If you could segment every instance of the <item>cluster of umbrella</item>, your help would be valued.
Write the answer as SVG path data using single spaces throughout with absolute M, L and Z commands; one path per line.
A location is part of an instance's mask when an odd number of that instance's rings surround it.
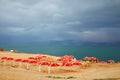
M 10 66 L 12 63 L 12 66 L 17 66 L 16 63 L 18 63 L 18 67 L 21 68 L 23 63 L 27 64 L 26 65 L 26 69 L 29 69 L 30 65 L 37 65 L 38 67 L 38 71 L 41 71 L 41 67 L 46 66 L 48 69 L 48 73 L 52 72 L 51 71 L 51 68 L 56 67 L 64 66 L 65 67 L 80 66 L 83 64 L 78 60 L 73 61 L 73 56 L 65 56 L 61 57 L 54 61 L 47 61 L 45 60 L 52 59 L 46 56 L 42 56 L 28 57 L 28 59 L 17 58 L 17 59 L 10 57 L 5 57 L 5 56 L 0 59 L 3 61 L 3 65 L 7 65 L 7 62 L 11 62 Z
M 82 59 L 85 61 L 96 62 L 97 63 L 98 61 L 99 63 L 103 65 L 106 64 L 110 63 L 111 64 L 115 63 L 115 61 L 113 60 L 107 60 L 107 62 L 105 61 L 100 61 L 100 63 L 98 58 L 94 57 L 89 57 L 87 56 Z
M 26 64 L 26 69 L 29 69 L 30 65 L 37 65 L 38 67 L 38 71 L 41 71 L 41 67 L 47 67 L 48 71 L 49 74 L 51 72 L 51 68 L 58 67 L 67 67 L 68 70 L 68 66 L 72 71 L 74 65 L 75 68 L 75 66 L 79 67 L 84 66 L 85 63 L 88 63 L 86 62 L 84 62 L 84 63 L 79 60 L 74 60 L 74 56 L 70 55 L 71 56 L 66 55 L 58 58 L 56 59 L 51 58 L 47 56 L 41 55 L 38 56 L 32 57 L 28 57 L 27 59 L 17 58 L 17 59 L 10 57 L 2 57 L 1 60 L 3 61 L 3 65 L 5 65 L 8 63 L 6 62 L 11 62 L 12 64 L 12 66 L 16 66 L 16 63 L 18 63 L 19 68 L 21 68 L 23 63 Z M 98 59 L 94 57 L 87 57 L 87 56 L 83 58 L 84 61 L 97 62 L 98 62 Z M 113 63 L 116 61 L 112 60 L 108 60 L 109 63 Z M 100 64 L 107 64 L 107 62 L 103 61 L 101 61 Z
M 57 61 L 60 61 L 62 64 L 62 66 L 81 66 L 82 64 L 80 60 L 77 60 L 73 61 L 74 56 L 69 56 L 65 55 L 65 56 L 58 58 Z
M 46 58 L 46 56 L 37 56 L 35 57 L 28 57 L 28 59 L 17 58 L 17 59 L 10 57 L 2 57 L 1 60 L 2 60 L 4 65 L 6 65 L 7 62 L 12 62 L 12 66 L 15 66 L 15 63 L 19 63 L 19 66 L 21 69 L 22 63 L 26 63 L 26 68 L 28 69 L 31 63 L 32 64 L 38 64 L 39 63 L 41 59 Z
M 109 63 L 110 64 L 112 64 L 116 62 L 113 60 L 108 60 L 107 62 L 105 61 L 101 61 L 100 63 L 101 65 L 105 65 Z
M 87 56 L 83 58 L 83 60 L 93 62 L 99 62 L 98 58 L 94 57 L 89 57 Z

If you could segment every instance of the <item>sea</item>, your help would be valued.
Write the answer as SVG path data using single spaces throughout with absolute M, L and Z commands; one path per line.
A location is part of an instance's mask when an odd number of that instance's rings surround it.
M 102 46 L 104 45 L 100 46 L 97 45 L 93 46 L 85 46 L 81 45 L 81 46 L 76 45 L 78 46 L 72 45 L 67 46 L 63 45 L 65 46 L 57 45 L 11 45 L 1 46 L 0 44 L 0 48 L 2 48 L 6 50 L 7 51 L 11 50 L 15 50 L 20 53 L 23 54 L 21 53 L 36 54 L 44 54 L 56 56 L 72 55 L 73 56 L 78 60 L 83 60 L 83 57 L 87 56 L 91 57 L 95 57 L 99 58 L 100 61 L 106 61 L 112 59 L 116 61 L 116 62 L 120 62 L 120 46 Z

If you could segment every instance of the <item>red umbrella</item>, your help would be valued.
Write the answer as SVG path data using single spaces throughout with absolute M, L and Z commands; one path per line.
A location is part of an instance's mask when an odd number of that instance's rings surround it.
M 27 59 L 34 59 L 34 57 L 30 57 Z
M 30 61 L 26 59 L 25 59 L 21 61 L 24 63 L 28 63 Z
M 7 57 L 2 57 L 1 60 L 2 60 L 4 65 L 6 65 L 6 63 Z
M 16 59 L 15 62 L 19 62 L 19 67 L 21 68 L 22 63 L 22 59 Z
M 47 56 L 41 55 L 43 56 L 40 55 L 38 56 L 36 56 L 36 58 L 41 59 L 47 58 Z
M 73 63 L 71 62 L 64 62 L 63 61 L 62 66 L 68 67 L 72 69 Z
M 62 66 L 65 66 L 67 62 L 68 64 L 68 61 L 63 61 L 62 64 Z
M 98 59 L 94 57 L 91 57 L 91 61 L 94 62 L 98 62 Z
M 37 61 L 36 60 L 33 60 L 29 61 L 29 64 L 37 64 Z
M 63 58 L 58 58 L 57 61 L 63 61 Z
M 89 61 L 90 59 L 90 58 L 86 56 L 87 57 L 82 58 L 86 61 Z
M 51 62 L 50 67 L 56 67 L 60 66 L 60 65 L 56 63 L 52 63 Z
M 45 56 L 36 56 L 34 57 L 30 57 L 27 59 L 32 60 L 36 60 L 38 62 L 42 59 L 47 57 Z
M 78 60 L 72 63 L 74 64 L 72 65 L 77 66 L 81 66 L 83 64 Z
M 91 60 L 94 61 L 94 57 L 91 57 Z
M 50 74 L 51 69 L 49 68 L 53 67 L 56 67 L 61 66 L 59 64 L 55 63 L 51 63 L 48 67 L 48 73 Z
M 39 65 L 38 70 L 41 71 L 41 66 L 49 66 L 51 64 L 47 62 L 40 62 Z
M 51 64 L 48 62 L 40 62 L 39 64 L 43 66 L 49 66 Z
M 43 58 L 47 58 L 47 56 L 43 55 L 44 56 L 40 56 Z
M 62 57 L 63 59 L 63 61 L 67 61 L 71 62 L 73 58 L 72 54 L 71 56 L 66 56 L 68 55 Z
M 31 64 L 36 64 L 38 62 L 36 60 L 32 60 L 28 62 Z
M 74 56 L 70 55 L 68 59 L 71 61 L 73 60 Z
M 102 65 L 106 65 L 108 63 L 104 61 L 101 61 L 100 64 Z
M 11 61 L 15 59 L 11 57 L 10 57 L 6 59 L 9 61 Z
M 46 57 L 48 56 L 43 56 L 39 55 L 41 56 L 37 56 L 36 55 L 35 60 L 40 61 L 42 59 L 48 58 Z
M 74 65 L 70 62 L 68 62 L 63 66 L 68 66 L 69 67 Z
M 14 61 L 18 62 L 22 62 L 22 59 L 17 59 Z
M 113 60 L 108 60 L 108 62 L 112 64 L 113 63 L 115 63 L 115 61 Z
M 40 58 L 36 57 L 32 60 L 36 60 L 38 63 L 40 60 Z
M 29 60 L 27 59 L 22 60 L 23 63 L 27 63 L 27 70 L 29 67 Z
M 10 57 L 6 59 L 8 60 L 6 61 L 13 61 L 13 67 L 15 65 L 14 58 Z
M 71 56 L 66 55 L 62 57 L 57 59 L 57 61 L 64 61 L 71 62 L 73 60 L 74 56 L 71 55 Z
M 28 69 L 30 65 L 36 65 L 37 63 L 37 61 L 32 59 L 30 60 L 31 59 L 27 60 L 24 60 L 24 63 L 27 63 L 27 69 Z

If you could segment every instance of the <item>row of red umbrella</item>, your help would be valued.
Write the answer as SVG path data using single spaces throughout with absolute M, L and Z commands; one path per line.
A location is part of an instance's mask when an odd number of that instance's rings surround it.
M 85 61 L 87 61 L 98 62 L 98 58 L 94 57 L 89 57 L 87 56 L 82 59 Z M 101 64 L 114 63 L 116 62 L 113 60 L 108 60 L 107 62 L 103 61 L 99 62 Z
M 15 62 L 19 62 L 19 67 L 21 67 L 21 63 L 36 64 L 42 59 L 46 57 L 44 56 L 38 56 L 40 57 L 36 56 L 38 57 L 29 57 L 28 59 L 24 59 L 20 58 L 16 59 L 11 57 L 2 57 L 1 60 L 3 61 L 4 65 L 6 65 L 6 61 L 12 61 L 13 62 L 13 66 L 15 66 Z
M 70 55 L 71 56 L 66 55 L 64 56 L 63 56 L 57 59 L 57 61 L 64 61 L 71 62 L 73 60 L 74 56 Z
M 71 56 L 66 55 L 64 56 L 63 56 L 57 59 L 57 61 L 61 62 L 62 64 L 62 66 L 81 66 L 83 64 L 79 61 L 81 60 L 77 60 L 73 61 L 74 56 L 70 55 Z
M 98 58 L 94 57 L 89 57 L 87 56 L 82 59 L 86 61 L 98 62 Z
M 37 59 L 33 57 L 34 58 L 30 57 L 28 59 L 24 59 L 18 58 L 20 59 L 15 59 L 11 57 L 2 57 L 1 60 L 5 61 L 3 62 L 9 61 L 22 62 L 24 63 L 35 64 L 39 63 L 41 65 L 46 65 L 47 63 L 47 66 L 49 62 L 42 61 L 38 60 Z M 72 65 L 70 66 L 77 65 L 82 65 L 80 61 L 79 60 L 73 61 L 75 62 L 69 61 L 66 59 L 61 62 L 62 64 L 62 66 L 68 66 Z M 4 65 L 6 64 L 5 62 Z M 50 65 L 50 64 L 49 63 L 49 65 Z
M 110 63 L 111 64 L 115 63 L 115 61 L 113 60 L 108 60 L 107 62 L 105 61 L 98 62 L 103 65 Z
M 61 60 L 59 64 L 56 62 L 52 62 L 42 61 L 43 58 L 48 58 L 45 56 L 37 56 L 35 57 L 29 57 L 28 59 L 24 59 L 18 58 L 20 59 L 15 59 L 11 57 L 2 57 L 1 60 L 3 61 L 4 65 L 6 65 L 6 61 L 12 61 L 13 62 L 13 66 L 15 66 L 15 63 L 18 62 L 19 63 L 19 67 L 23 66 L 22 65 L 22 63 L 26 63 L 26 68 L 28 69 L 30 64 L 35 64 L 39 65 L 38 70 L 41 71 L 41 66 L 47 66 L 48 68 L 48 73 L 50 73 L 50 68 L 52 67 L 56 67 L 63 66 L 68 67 L 77 66 L 81 66 L 82 65 L 81 62 L 76 60 L 77 61 L 72 62 L 72 56 L 65 56 L 61 57 L 64 58 L 62 62 Z
M 18 62 L 19 63 L 19 67 L 23 66 L 22 65 L 22 63 L 26 63 L 26 68 L 28 69 L 30 65 L 34 64 L 37 65 L 38 65 L 38 70 L 41 71 L 41 66 L 45 66 L 48 67 L 48 73 L 50 73 L 51 69 L 51 67 L 57 67 L 62 66 L 67 67 L 78 66 L 82 66 L 82 64 L 80 60 L 73 60 L 74 56 L 70 55 L 72 56 L 64 55 L 66 56 L 63 56 L 59 58 L 58 58 L 56 62 L 52 62 L 44 61 L 42 60 L 47 58 L 47 56 L 42 56 L 28 57 L 28 59 L 23 59 L 21 58 L 15 59 L 11 57 L 2 57 L 1 60 L 2 60 L 4 65 L 6 65 L 6 61 L 12 61 L 14 67 L 15 65 L 15 63 Z M 90 60 L 93 59 L 92 60 L 96 60 L 96 58 L 95 57 L 91 57 L 92 58 L 90 59 L 90 57 L 85 57 L 84 56 L 84 60 L 87 60 L 85 61 Z M 116 61 L 112 60 L 108 60 L 109 63 L 113 63 Z M 106 64 L 106 62 L 102 61 L 101 60 L 100 64 Z

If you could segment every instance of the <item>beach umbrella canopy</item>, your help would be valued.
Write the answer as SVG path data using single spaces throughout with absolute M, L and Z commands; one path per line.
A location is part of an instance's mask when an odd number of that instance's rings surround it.
M 49 66 L 51 64 L 48 62 L 40 62 L 39 65 L 45 66 Z
M 48 72 L 50 75 L 51 67 L 56 67 L 61 66 L 59 64 L 55 63 L 51 63 L 48 67 Z
M 62 58 L 58 58 L 57 61 L 63 61 L 63 59 Z
M 6 58 L 5 56 L 0 59 L 4 61 L 3 64 L 6 65 L 7 56 Z
M 32 60 L 28 62 L 31 64 L 36 64 L 38 62 L 36 60 Z
M 36 62 L 41 62 L 39 61 L 43 58 L 41 57 L 42 58 L 39 57 L 35 57 L 34 60 L 38 61 Z
M 112 60 L 108 60 L 109 63 L 114 63 L 116 61 Z
M 36 56 L 35 59 L 35 60 L 40 61 L 42 59 L 48 58 L 46 57 L 48 56 L 38 55 L 40 56 Z
M 27 64 L 27 70 L 28 68 L 28 67 L 31 63 L 31 65 L 35 65 L 39 62 L 35 60 L 29 60 Z
M 75 58 L 71 55 L 72 56 L 63 56 L 63 60 L 72 61 L 73 58 Z
M 97 58 L 93 57 L 92 57 L 89 59 L 93 62 L 97 61 Z
M 79 61 L 81 60 L 75 60 L 77 61 L 73 62 L 73 65 L 77 66 L 81 66 L 83 64 Z
M 65 66 L 67 62 L 68 64 L 68 61 L 63 61 L 62 64 L 62 66 Z
M 39 65 L 38 70 L 41 71 L 41 66 L 47 66 L 49 68 L 48 65 L 49 67 L 50 63 L 49 62 L 41 61 L 43 62 L 39 62 Z M 49 69 L 48 70 L 51 71 Z
M 27 65 L 26 65 L 28 70 L 29 66 L 29 60 L 27 59 L 25 59 L 21 61 L 24 63 L 27 63 Z
M 35 58 L 39 59 L 39 60 L 43 58 L 40 56 L 36 56 Z
M 60 65 L 56 63 L 52 63 L 51 62 L 50 67 L 56 67 L 60 66 Z
M 14 60 L 14 58 L 10 57 L 6 59 L 9 61 Z
M 34 57 L 30 57 L 27 59 L 34 59 Z
M 14 58 L 10 57 L 6 59 L 8 60 L 6 61 L 12 61 L 13 67 L 15 64 Z
M 47 58 L 48 57 L 44 55 L 40 56 L 43 58 Z
M 104 61 L 102 61 L 101 60 L 100 64 L 104 65 L 108 63 Z
M 2 57 L 1 60 L 7 60 L 7 57 Z
M 67 62 L 65 66 L 73 66 L 73 64 L 69 62 L 68 64 Z
M 63 62 L 63 65 L 61 66 L 69 66 L 67 67 L 72 66 L 73 66 L 72 62 Z
M 22 63 L 21 65 L 22 61 L 22 59 L 20 58 L 16 59 L 15 58 L 15 62 L 19 62 L 19 67 L 21 68 Z
M 16 62 L 22 62 L 22 59 L 15 59 Z
M 90 58 L 86 56 L 87 57 L 82 58 L 86 61 L 90 60 Z
M 71 70 L 73 70 L 72 66 L 73 68 L 73 63 L 71 62 L 64 62 L 63 61 L 62 66 L 67 67 L 67 70 L 69 68 Z
M 66 55 L 64 56 L 63 56 L 57 59 L 57 61 L 64 61 L 71 62 L 73 60 L 74 56 L 70 55 L 71 56 Z
M 95 59 L 95 57 L 91 57 L 91 60 L 94 61 Z
M 22 60 L 23 63 L 28 63 L 30 61 L 27 59 Z

